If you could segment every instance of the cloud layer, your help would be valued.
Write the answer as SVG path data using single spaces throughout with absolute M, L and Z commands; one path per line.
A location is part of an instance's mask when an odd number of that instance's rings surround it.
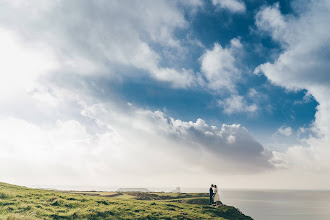
M 306 6 L 293 1 L 292 10 L 297 14 L 283 15 L 278 3 L 255 8 L 255 23 L 248 28 L 257 28 L 258 37 L 268 37 L 279 46 L 277 58 L 259 65 L 253 73 L 266 75 L 266 84 L 255 87 L 261 83 L 244 62 L 243 55 L 252 46 L 241 36 L 220 36 L 218 42 L 211 41 L 209 49 L 194 36 L 192 21 L 197 10 L 207 11 L 202 1 L 112 1 L 107 3 L 100 1 L 22 1 L 2 1 L 0 11 L 0 58 L 2 62 L 0 69 L 2 79 L 0 83 L 0 172 L 5 181 L 34 184 L 38 182 L 64 184 L 93 184 L 106 181 L 110 185 L 127 183 L 134 179 L 137 185 L 145 185 L 153 175 L 153 184 L 179 184 L 190 178 L 194 180 L 198 176 L 209 176 L 193 183 L 201 185 L 215 177 L 235 175 L 264 175 L 264 181 L 269 180 L 265 171 L 282 172 L 276 176 L 302 176 L 306 173 L 326 173 L 330 171 L 329 155 L 330 104 L 328 100 L 329 88 L 329 18 L 330 4 L 326 2 L 311 2 Z M 300 142 L 280 150 L 272 152 L 257 141 L 244 126 L 237 122 L 238 115 L 254 114 L 262 108 L 262 91 L 266 91 L 268 81 L 284 88 L 291 94 L 303 89 L 319 103 L 313 124 L 300 129 L 285 123 L 276 126 L 272 132 L 286 140 L 292 139 L 296 135 L 301 135 Z M 174 111 L 167 111 L 166 105 L 153 105 L 134 103 L 137 93 L 132 96 L 133 103 L 128 103 L 123 94 L 110 87 L 127 81 L 132 82 L 142 81 L 157 85 L 150 93 L 157 93 L 160 87 L 179 95 L 184 92 L 191 96 L 198 94 L 188 92 L 199 90 L 207 96 L 197 97 L 195 105 L 209 105 L 202 109 L 212 109 L 212 116 L 177 117 Z M 243 18 L 252 13 L 245 13 L 247 7 L 243 1 L 212 0 L 212 11 L 217 15 Z M 223 123 L 222 119 L 228 120 L 232 123 Z M 196 109 L 186 109 L 190 113 Z
M 328 161 L 330 154 L 329 146 L 330 114 L 330 105 L 328 97 L 330 93 L 329 56 L 329 50 L 330 46 L 329 41 L 330 31 L 328 22 L 330 18 L 330 3 L 325 1 L 319 2 L 312 1 L 308 6 L 304 7 L 293 4 L 302 12 L 300 16 L 296 17 L 282 15 L 279 9 L 279 4 L 275 4 L 271 6 L 263 8 L 256 16 L 256 24 L 259 29 L 269 34 L 273 39 L 281 44 L 283 51 L 273 63 L 268 62 L 256 68 L 255 73 L 263 72 L 272 83 L 285 87 L 287 90 L 295 90 L 306 89 L 318 102 L 317 110 L 314 123 L 311 128 L 318 135 L 307 140 L 309 147 L 296 146 L 288 149 L 286 153 L 277 154 L 287 165 L 287 167 L 302 167 L 306 170 L 328 171 L 330 167 Z
M 156 80 L 169 83 L 175 87 L 185 87 L 195 84 L 196 78 L 192 70 L 181 68 L 173 68 L 160 64 L 166 61 L 165 56 L 155 51 L 154 46 L 165 48 L 169 57 L 182 53 L 183 49 L 180 41 L 174 35 L 174 31 L 180 28 L 185 28 L 186 22 L 176 2 L 155 1 L 145 1 L 142 5 L 136 1 L 113 1 L 107 5 L 100 2 L 78 1 L 67 3 L 61 1 L 40 3 L 36 1 L 23 1 L 14 4 L 10 1 L 4 1 L 1 10 L 1 25 L 10 29 L 27 38 L 30 43 L 43 42 L 52 47 L 54 52 L 60 60 L 62 71 L 84 74 L 101 74 L 112 78 L 119 77 L 132 77 L 137 72 L 145 74 Z M 191 7 L 198 6 L 192 3 Z M 24 19 L 24 25 L 20 24 Z M 14 15 L 20 13 L 19 17 Z
M 223 124 L 220 128 L 206 124 L 204 120 L 199 119 L 195 122 L 187 122 L 172 118 L 160 111 L 153 111 L 137 108 L 131 105 L 119 107 L 117 102 L 116 104 L 95 104 L 84 107 L 80 114 L 86 119 L 82 121 L 72 120 L 63 121 L 57 120 L 53 126 L 43 126 L 20 119 L 9 117 L 1 119 L 1 129 L 3 134 L 0 140 L 1 146 L 1 171 L 3 178 L 14 181 L 21 181 L 25 179 L 29 184 L 38 183 L 34 180 L 42 179 L 47 184 L 55 183 L 60 184 L 68 183 L 76 185 L 78 180 L 88 184 L 95 184 L 99 181 L 111 181 L 111 185 L 120 184 L 129 176 L 167 175 L 171 173 L 181 182 L 180 176 L 186 173 L 195 175 L 201 172 L 208 174 L 231 174 L 254 173 L 274 168 L 271 163 L 272 153 L 251 137 L 245 127 L 236 124 L 230 125 Z M 88 180 L 87 176 L 93 176 L 95 181 Z M 92 126 L 95 123 L 94 130 L 90 130 Z M 171 184 L 172 178 L 166 184 Z M 4 168 L 10 166 L 10 170 Z M 154 182 L 158 181 L 156 176 Z
M 41 181 L 46 184 L 96 184 L 100 182 L 108 182 L 112 185 L 125 183 L 137 176 L 136 184 L 144 184 L 147 176 L 154 175 L 154 183 L 170 184 L 174 177 L 178 183 L 183 181 L 187 173 L 195 175 L 201 172 L 211 175 L 222 174 L 254 173 L 274 168 L 270 161 L 273 155 L 251 136 L 246 128 L 238 124 L 213 126 L 200 119 L 195 122 L 176 119 L 159 110 L 150 110 L 127 103 L 114 95 L 108 94 L 97 83 L 101 79 L 117 82 L 127 79 L 144 78 L 167 84 L 170 88 L 185 88 L 204 84 L 206 89 L 216 91 L 220 89 L 233 90 L 241 72 L 235 67 L 235 54 L 243 47 L 238 39 L 232 39 L 230 46 L 224 48 L 219 44 L 215 44 L 213 50 L 207 50 L 200 58 L 202 72 L 200 76 L 192 70 L 177 66 L 167 65 L 167 61 L 179 58 L 187 53 L 181 41 L 175 37 L 175 30 L 186 28 L 187 23 L 179 4 L 183 4 L 187 7 L 197 7 L 201 5 L 167 1 L 145 1 L 143 5 L 136 1 L 112 1 L 107 4 L 85 1 L 59 1 L 53 2 L 23 1 L 16 3 L 4 1 L 0 10 L 0 45 L 7 49 L 0 52 L 1 57 L 7 64 L 0 67 L 2 75 L 8 81 L 3 81 L 1 90 L 5 95 L 1 96 L 0 104 L 6 106 L 0 110 L 0 130 L 2 134 L 0 138 L 0 170 L 5 181 L 28 184 L 35 184 Z M 163 180 L 169 175 L 168 182 Z

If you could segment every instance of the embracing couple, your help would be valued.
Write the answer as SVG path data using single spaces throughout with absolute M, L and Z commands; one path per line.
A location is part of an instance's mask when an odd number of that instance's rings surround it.
M 220 196 L 218 190 L 217 185 L 215 185 L 211 184 L 211 186 L 209 190 L 210 199 L 209 202 L 210 205 L 214 205 L 218 206 L 222 205 L 222 204 L 220 200 Z

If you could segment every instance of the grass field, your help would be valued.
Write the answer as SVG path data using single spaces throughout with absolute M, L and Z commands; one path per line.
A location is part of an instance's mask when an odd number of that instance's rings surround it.
M 216 208 L 207 205 L 208 201 L 207 194 L 192 194 L 162 193 L 129 193 L 101 192 L 54 191 L 50 190 L 32 189 L 0 182 L 0 219 L 62 219 L 220 219 L 251 220 L 252 218 L 246 216 L 234 207 L 228 206 L 224 206 Z

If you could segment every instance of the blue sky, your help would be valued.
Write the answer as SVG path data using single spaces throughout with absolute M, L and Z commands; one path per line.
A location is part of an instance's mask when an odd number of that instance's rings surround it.
M 262 188 L 327 189 L 330 184 L 329 172 L 330 168 L 329 155 L 330 104 L 327 97 L 330 93 L 329 62 L 329 18 L 330 4 L 326 1 L 265 1 L 261 0 L 125 1 L 50 1 L 22 0 L 16 1 L 2 0 L 0 10 L 0 70 L 2 79 L 0 85 L 0 164 L 1 181 L 27 185 L 98 185 L 144 187 L 151 186 L 172 186 L 201 187 L 217 181 L 226 188 Z
M 186 121 L 194 121 L 198 118 L 202 118 L 213 124 L 220 125 L 224 123 L 231 124 L 236 123 L 241 124 L 248 128 L 254 135 L 266 139 L 274 134 L 278 128 L 284 125 L 297 129 L 304 126 L 308 126 L 314 119 L 317 103 L 312 96 L 305 102 L 306 90 L 291 91 L 279 86 L 272 85 L 265 76 L 253 74 L 254 69 L 262 63 L 275 60 L 276 55 L 281 53 L 283 49 L 267 35 L 258 32 L 255 22 L 255 16 L 260 8 L 276 3 L 276 1 L 262 2 L 264 1 L 246 2 L 247 13 L 233 14 L 227 10 L 220 9 L 207 0 L 198 11 L 193 14 L 186 8 L 185 18 L 188 24 L 186 28 L 177 30 L 174 33 L 176 38 L 180 40 L 187 48 L 188 52 L 181 62 L 173 63 L 180 68 L 192 68 L 195 73 L 201 72 L 200 58 L 206 49 L 212 49 L 216 42 L 224 47 L 230 45 L 231 39 L 238 38 L 244 45 L 244 51 L 241 56 L 239 65 L 242 76 L 236 83 L 238 94 L 246 98 L 248 103 L 257 103 L 258 110 L 252 114 L 245 112 L 239 112 L 228 115 L 224 113 L 222 107 L 218 106 L 217 100 L 227 98 L 232 94 L 224 90 L 216 92 L 197 86 L 186 88 L 173 88 L 167 83 L 160 83 L 150 78 L 127 78 L 122 83 L 102 84 L 110 93 L 114 92 L 125 100 L 141 107 L 153 110 L 163 110 L 173 117 L 182 119 Z M 293 11 L 288 1 L 281 1 L 278 6 L 282 14 L 287 14 Z M 202 46 L 191 45 L 185 42 L 188 38 L 199 41 Z M 255 89 L 258 93 L 258 97 L 248 97 L 250 89 Z M 156 44 L 155 49 L 159 54 L 163 53 L 164 48 L 159 48 Z M 171 66 L 171 61 L 167 62 L 166 57 L 161 65 Z

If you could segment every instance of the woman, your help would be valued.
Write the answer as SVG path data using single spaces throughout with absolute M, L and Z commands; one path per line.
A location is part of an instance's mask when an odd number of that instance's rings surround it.
M 213 191 L 214 198 L 214 202 L 216 203 L 216 207 L 217 206 L 223 205 L 222 204 L 220 200 L 220 196 L 218 190 L 217 185 L 214 185 L 214 193 Z

